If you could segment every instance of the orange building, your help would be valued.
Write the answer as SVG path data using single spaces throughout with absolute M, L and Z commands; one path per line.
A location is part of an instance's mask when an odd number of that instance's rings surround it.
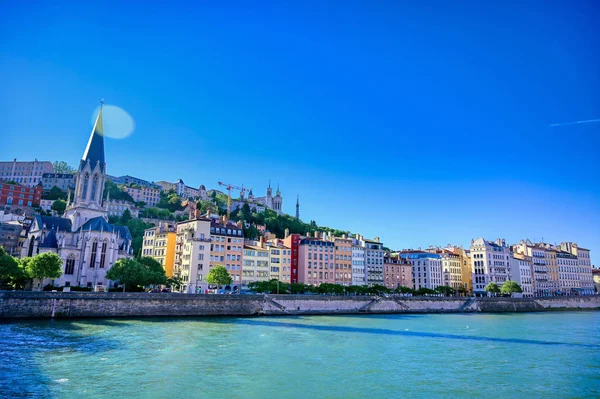
M 333 237 L 335 261 L 335 283 L 338 284 L 347 286 L 352 285 L 352 239 L 342 236 L 342 237 Z

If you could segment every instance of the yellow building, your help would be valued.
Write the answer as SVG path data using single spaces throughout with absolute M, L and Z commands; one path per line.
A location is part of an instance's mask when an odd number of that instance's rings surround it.
M 144 234 L 142 250 L 142 256 L 146 256 L 151 257 L 158 261 L 164 267 L 167 277 L 172 277 L 173 275 L 174 261 L 176 238 L 175 226 L 170 224 L 162 223 L 157 227 L 146 229 Z

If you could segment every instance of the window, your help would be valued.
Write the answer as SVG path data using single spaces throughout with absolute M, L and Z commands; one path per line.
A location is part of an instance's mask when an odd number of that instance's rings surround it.
M 107 247 L 107 241 L 105 240 L 102 244 L 101 256 L 100 261 L 100 268 L 104 268 L 106 255 Z
M 68 259 L 66 260 L 65 269 L 65 275 L 73 275 L 74 273 L 75 261 L 74 256 L 70 255 Z
M 95 267 L 95 261 L 97 252 L 97 248 L 98 244 L 97 241 L 94 241 L 92 245 L 91 255 L 90 258 L 90 262 L 89 267 Z

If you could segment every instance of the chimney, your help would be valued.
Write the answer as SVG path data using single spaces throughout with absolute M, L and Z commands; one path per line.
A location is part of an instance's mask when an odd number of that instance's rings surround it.
M 194 218 L 197 219 L 201 218 L 202 215 L 201 214 L 200 210 L 196 209 L 195 209 L 193 213 L 194 213 Z
M 260 236 L 259 239 L 259 245 L 262 249 L 263 248 L 265 240 L 264 236 Z
M 346 233 L 345 235 L 344 233 L 342 236 L 343 239 L 346 239 L 347 237 Z
M 306 232 L 306 237 L 309 238 L 311 237 L 310 232 Z
M 286 228 L 284 231 L 284 239 L 288 237 L 290 233 L 289 232 L 289 228 Z
M 374 240 L 375 242 L 379 243 L 380 242 L 380 238 L 379 237 L 375 237 Z
M 355 235 L 355 239 L 358 240 L 360 240 L 360 236 L 357 232 Z

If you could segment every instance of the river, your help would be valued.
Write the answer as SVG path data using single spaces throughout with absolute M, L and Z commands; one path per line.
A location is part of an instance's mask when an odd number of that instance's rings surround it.
M 0 323 L 0 397 L 81 398 L 89 397 L 184 398 L 435 398 L 485 397 L 489 398 L 600 397 L 600 311 L 515 314 L 451 314 L 227 318 L 90 319 L 68 321 L 17 321 Z

